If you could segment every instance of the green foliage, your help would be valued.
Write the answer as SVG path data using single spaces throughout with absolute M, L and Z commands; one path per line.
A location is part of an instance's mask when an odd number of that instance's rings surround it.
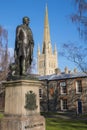
M 3 114 L 1 112 L 0 115 L 0 119 L 3 118 Z

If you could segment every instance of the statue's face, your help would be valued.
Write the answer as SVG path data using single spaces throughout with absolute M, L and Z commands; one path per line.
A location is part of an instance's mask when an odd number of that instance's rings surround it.
M 23 20 L 23 23 L 27 25 L 29 24 L 29 19 L 25 17 Z

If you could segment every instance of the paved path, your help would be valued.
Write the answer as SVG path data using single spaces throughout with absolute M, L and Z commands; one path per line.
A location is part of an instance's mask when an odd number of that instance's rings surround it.
M 86 116 L 84 115 L 77 115 L 70 113 L 58 113 L 56 114 L 52 115 L 54 114 L 49 114 L 48 116 L 48 114 L 44 116 L 51 118 L 58 118 L 58 117 L 63 119 L 67 119 L 80 120 L 87 120 L 87 114 Z

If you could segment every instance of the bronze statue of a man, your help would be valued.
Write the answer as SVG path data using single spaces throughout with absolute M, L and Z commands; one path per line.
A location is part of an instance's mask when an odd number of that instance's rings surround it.
M 32 32 L 30 28 L 31 27 L 28 27 L 30 21 L 28 17 L 23 17 L 23 24 L 18 26 L 17 25 L 16 32 L 15 47 L 15 53 L 14 51 L 15 55 L 14 53 L 15 57 L 16 70 L 16 74 L 21 75 L 25 75 L 27 71 L 27 70 L 31 65 L 33 57 L 33 53 L 34 43 Z

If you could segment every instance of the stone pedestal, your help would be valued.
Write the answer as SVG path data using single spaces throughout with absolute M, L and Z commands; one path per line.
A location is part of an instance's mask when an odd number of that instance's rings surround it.
M 0 130 L 45 130 L 45 121 L 43 117 L 39 115 L 34 115 L 36 116 L 27 116 L 17 117 L 19 116 L 15 117 L 17 116 L 10 117 L 12 116 L 4 117 L 3 120 L 1 122 L 1 126 Z
M 9 81 L 4 84 L 6 88 L 5 93 L 5 116 L 1 121 L 1 126 L 0 130 L 45 130 L 45 121 L 44 117 L 40 116 L 40 109 L 39 92 L 39 88 L 41 85 L 40 81 L 32 80 L 17 80 L 15 81 Z M 26 105 L 26 96 L 27 92 L 29 96 L 29 94 L 34 94 L 34 96 L 35 100 L 31 100 L 33 101 L 31 105 L 36 103 L 36 108 L 32 107 L 27 108 Z M 29 106 L 29 103 L 28 104 Z

